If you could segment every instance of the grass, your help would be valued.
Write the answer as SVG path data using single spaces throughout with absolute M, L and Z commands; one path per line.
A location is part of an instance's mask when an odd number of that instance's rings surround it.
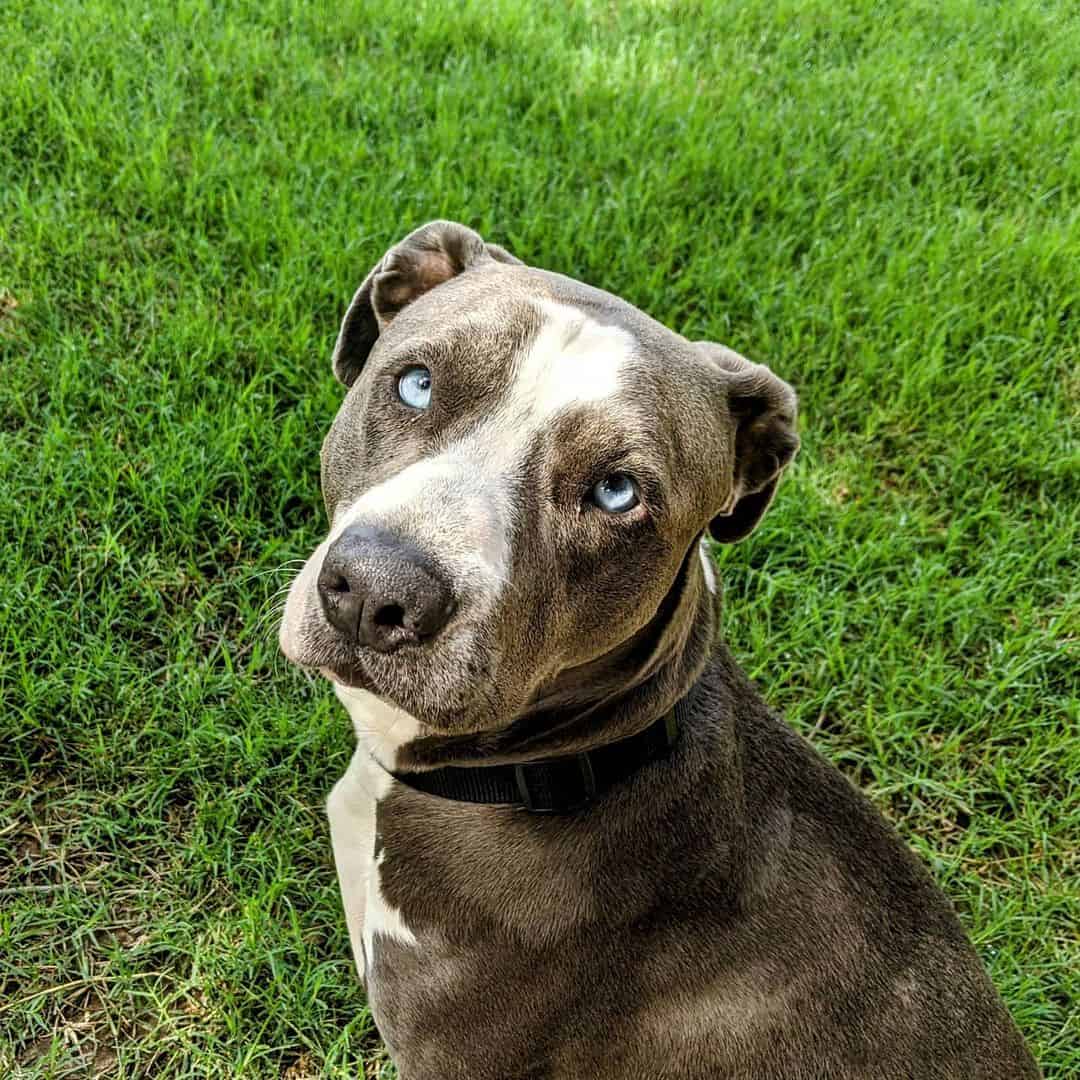
M 529 260 L 617 291 L 687 334 L 721 340 L 776 367 L 802 394 L 804 448 L 764 526 L 745 544 L 719 553 L 729 639 L 770 700 L 875 799 L 935 870 L 1050 1078 L 1080 1077 L 1080 764 L 1077 417 L 1080 391 L 1080 18 L 1068 2 L 921 0 L 902 5 L 806 0 L 621 3 L 209 3 L 137 6 L 94 0 L 8 0 L 0 56 L 0 541 L 6 578 L 0 610 L 0 1074 L 5 1076 L 390 1077 L 351 967 L 321 804 L 351 750 L 345 717 L 326 692 L 276 660 L 270 597 L 323 530 L 316 451 L 339 398 L 328 355 L 347 296 L 388 243 L 434 215 L 462 219 Z

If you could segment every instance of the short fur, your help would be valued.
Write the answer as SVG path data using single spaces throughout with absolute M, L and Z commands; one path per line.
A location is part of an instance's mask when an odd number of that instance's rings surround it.
M 720 599 L 698 553 L 702 534 L 730 543 L 753 531 L 797 447 L 794 392 L 771 372 L 716 344 L 689 342 L 610 294 L 522 264 L 461 225 L 434 221 L 393 247 L 362 283 L 344 320 L 333 365 L 350 390 L 323 448 L 323 485 L 332 528 L 291 589 L 280 641 L 290 659 L 328 674 L 352 716 L 360 745 L 330 800 L 331 829 L 352 942 L 374 1016 L 404 1080 L 620 1080 L 624 1078 L 818 1080 L 1037 1077 L 1040 1073 L 941 891 L 869 801 L 769 711 L 718 638 Z M 435 639 L 379 655 L 333 630 L 321 612 L 315 583 L 326 551 L 353 524 L 392 531 L 437 559 L 456 593 L 456 615 Z M 688 714 L 672 756 L 647 766 L 584 811 L 553 817 L 441 800 L 402 786 L 387 770 L 531 760 L 597 746 L 642 729 L 682 697 Z M 621 517 L 604 516 L 588 499 L 592 484 L 616 470 L 636 476 L 642 505 Z M 394 396 L 399 372 L 417 362 L 432 369 L 432 408 L 410 413 Z

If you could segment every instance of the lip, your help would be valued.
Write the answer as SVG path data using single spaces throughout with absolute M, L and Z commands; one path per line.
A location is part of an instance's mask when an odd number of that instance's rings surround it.
M 341 670 L 329 667 L 320 667 L 319 671 L 329 681 L 346 689 L 369 689 L 356 669 Z

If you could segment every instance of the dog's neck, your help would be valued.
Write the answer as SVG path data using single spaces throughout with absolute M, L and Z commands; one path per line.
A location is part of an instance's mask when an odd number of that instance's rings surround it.
M 400 746 L 393 764 L 399 770 L 455 765 L 519 763 L 581 752 L 633 735 L 669 711 L 699 677 L 711 653 L 718 623 L 720 602 L 708 554 L 695 543 L 690 550 L 671 589 L 648 624 L 609 653 L 585 665 L 565 671 L 540 691 L 526 712 L 505 728 L 495 732 L 450 736 L 422 734 Z

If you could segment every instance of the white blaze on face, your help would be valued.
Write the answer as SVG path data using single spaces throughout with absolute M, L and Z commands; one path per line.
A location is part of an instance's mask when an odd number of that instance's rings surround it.
M 557 413 L 570 406 L 602 401 L 615 395 L 619 388 L 621 371 L 634 352 L 634 339 L 629 333 L 617 327 L 599 323 L 576 308 L 549 301 L 538 301 L 544 319 L 539 333 L 527 352 L 520 359 L 510 391 L 509 406 L 514 415 L 527 410 L 536 424 L 546 423 Z

